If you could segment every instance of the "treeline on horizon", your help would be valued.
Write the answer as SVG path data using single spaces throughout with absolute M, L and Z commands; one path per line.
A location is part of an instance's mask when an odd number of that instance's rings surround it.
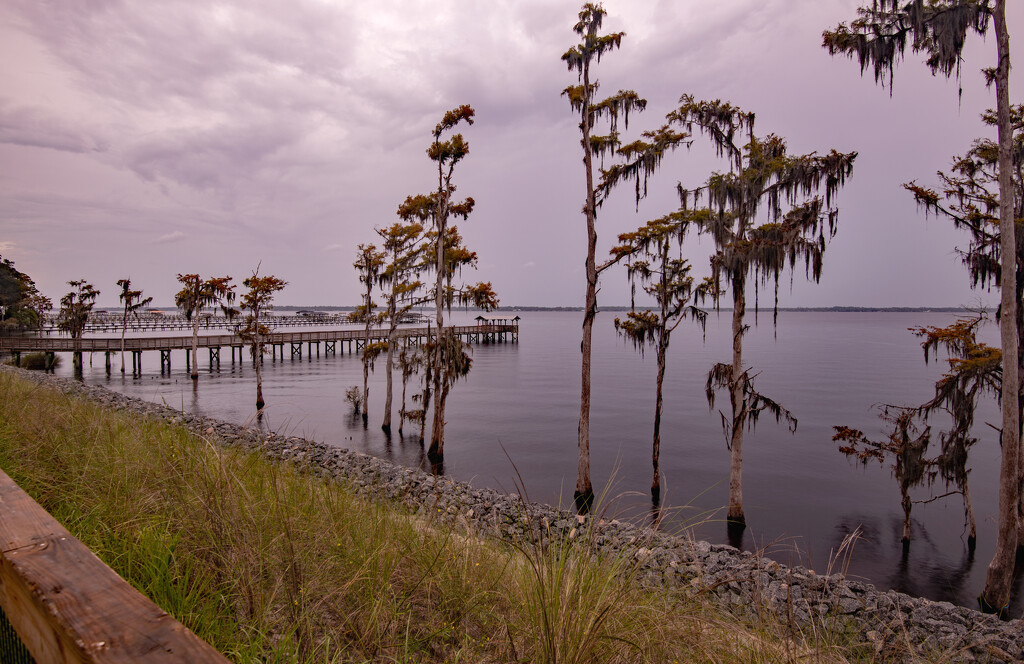
M 946 313 L 955 313 L 976 312 L 978 308 L 965 306 L 927 307 L 907 307 L 897 306 L 893 307 L 857 306 L 830 306 L 826 307 L 777 307 L 779 312 L 843 312 L 858 313 L 862 312 L 925 313 L 929 312 Z M 581 312 L 585 308 L 581 306 L 510 305 L 501 307 L 502 312 Z M 275 309 L 279 311 L 351 311 L 357 309 L 357 305 L 312 305 L 308 306 L 292 305 L 275 305 Z M 599 310 L 621 312 L 635 310 L 630 305 L 601 305 Z M 776 310 L 769 307 L 750 309 L 754 311 L 765 312 Z M 467 311 L 483 311 L 485 310 L 470 306 Z M 719 307 L 720 311 L 732 311 L 732 307 Z M 153 309 L 172 309 L 175 307 L 153 307 Z M 636 310 L 644 310 L 644 306 L 637 306 Z M 645 308 L 653 310 L 654 305 Z

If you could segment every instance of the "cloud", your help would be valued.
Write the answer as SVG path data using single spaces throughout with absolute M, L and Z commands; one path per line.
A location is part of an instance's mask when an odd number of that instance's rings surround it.
M 155 240 L 153 244 L 166 244 L 178 242 L 186 238 L 186 234 L 180 231 L 173 231 L 173 232 L 162 235 Z
M 511 300 L 560 304 L 578 301 L 583 246 L 578 119 L 559 92 L 578 81 L 559 58 L 578 39 L 571 31 L 580 5 L 536 0 L 485 2 L 381 0 L 373 1 L 177 0 L 173 3 L 33 0 L 0 1 L 0 59 L 17 64 L 0 72 L 0 162 L 19 165 L 0 175 L 0 211 L 5 237 L 24 255 L 68 255 L 92 241 L 127 256 L 129 240 L 163 244 L 201 236 L 205 242 L 191 248 L 198 269 L 243 271 L 260 255 L 281 260 L 280 275 L 293 283 L 317 284 L 302 299 L 355 300 L 358 285 L 344 254 L 362 242 L 377 242 L 373 227 L 390 224 L 401 199 L 436 187 L 436 172 L 423 152 L 443 111 L 467 102 L 477 110 L 475 126 L 460 128 L 473 150 L 456 175 L 460 196 L 474 196 L 478 212 L 460 228 L 481 259 L 479 279 L 508 280 Z M 840 266 L 843 252 L 875 247 L 880 212 L 914 206 L 893 183 L 932 173 L 978 134 L 976 76 L 965 76 L 962 111 L 952 82 L 937 94 L 942 110 L 920 85 L 937 84 L 920 64 L 902 67 L 896 100 L 860 75 L 855 64 L 830 58 L 820 47 L 821 30 L 851 17 L 859 0 L 746 0 L 707 4 L 605 0 L 607 31 L 626 31 L 622 47 L 594 69 L 604 92 L 633 88 L 650 103 L 623 135 L 657 126 L 685 91 L 702 98 L 721 97 L 757 113 L 761 129 L 788 137 L 794 153 L 828 149 L 861 150 L 861 162 L 840 203 L 852 223 L 830 251 Z M 719 163 L 699 144 L 667 160 L 637 218 L 630 191 L 615 192 L 601 218 L 598 253 L 603 256 L 619 233 L 675 207 L 675 182 L 697 185 Z M 84 257 L 52 261 L 51 283 L 103 268 Z M 152 252 L 144 266 L 154 283 L 179 269 L 173 256 Z M 628 301 L 627 279 L 605 278 L 602 301 Z M 706 243 L 692 262 L 706 263 Z M 528 271 L 532 279 L 509 278 Z
M 95 136 L 78 121 L 62 117 L 43 108 L 35 106 L 16 106 L 5 100 L 0 100 L 0 143 L 44 148 L 73 153 L 100 152 L 106 150 L 106 143 Z

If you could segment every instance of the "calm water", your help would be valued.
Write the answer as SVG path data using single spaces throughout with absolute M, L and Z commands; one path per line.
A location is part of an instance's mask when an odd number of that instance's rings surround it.
M 994 401 L 984 403 L 977 417 L 979 442 L 972 451 L 971 489 L 978 522 L 978 547 L 973 559 L 967 553 L 962 504 L 958 496 L 914 507 L 913 539 L 909 555 L 902 556 L 899 493 L 888 466 L 856 464 L 837 453 L 831 426 L 845 424 L 881 437 L 874 403 L 919 404 L 928 399 L 944 364 L 925 365 L 917 340 L 906 328 L 916 325 L 945 325 L 956 319 L 953 313 L 781 313 L 776 331 L 767 313 L 747 337 L 745 355 L 758 372 L 757 389 L 788 407 L 800 421 L 796 434 L 766 418 L 745 439 L 744 496 L 748 526 L 742 545 L 747 549 L 764 549 L 774 559 L 819 570 L 845 568 L 852 577 L 934 599 L 974 606 L 982 585 L 995 538 L 999 449 L 992 430 L 983 423 L 1000 421 Z M 444 472 L 452 477 L 513 492 L 518 473 L 531 500 L 569 504 L 575 483 L 581 312 L 523 312 L 520 344 L 475 345 L 473 371 L 450 396 Z M 724 506 L 727 502 L 729 457 L 717 412 L 709 410 L 704 394 L 705 373 L 715 361 L 730 361 L 729 313 L 709 317 L 705 342 L 698 328 L 678 328 L 669 351 L 662 444 L 663 501 L 670 514 L 666 528 L 693 527 L 698 538 L 725 542 Z M 611 512 L 624 518 L 647 519 L 649 510 L 650 453 L 656 361 L 653 352 L 643 358 L 614 333 L 612 312 L 597 317 L 593 358 L 592 458 L 595 489 L 607 486 Z M 424 449 L 411 437 L 386 439 L 380 430 L 384 392 L 384 360 L 371 376 L 370 425 L 366 430 L 342 400 L 346 386 L 361 384 L 361 366 L 356 356 L 315 356 L 264 362 L 265 426 L 416 466 L 424 464 Z M 84 380 L 177 408 L 237 422 L 253 420 L 256 375 L 251 364 L 232 364 L 225 348 L 219 371 L 208 371 L 206 351 L 200 350 L 201 378 L 196 391 L 185 373 L 185 353 L 175 351 L 172 374 L 160 376 L 158 354 L 146 354 L 142 378 L 105 377 L 102 355 L 86 361 Z M 855 531 L 861 534 L 851 557 L 834 558 L 844 538 Z M 1017 577 L 1013 615 L 1021 614 L 1024 581 Z M 992 343 L 998 334 L 993 324 L 982 333 Z M 400 395 L 400 376 L 396 376 L 396 408 Z M 70 373 L 70 358 L 65 358 L 62 371 Z M 456 322 L 473 317 L 456 313 Z M 728 408 L 727 395 L 716 405 Z

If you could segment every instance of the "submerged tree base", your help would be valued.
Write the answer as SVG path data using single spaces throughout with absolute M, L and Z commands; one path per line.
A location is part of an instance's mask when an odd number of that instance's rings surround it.
M 574 494 L 574 503 L 577 513 L 582 515 L 591 513 L 592 512 L 595 499 L 595 495 L 592 489 L 583 492 L 575 491 Z
M 727 517 L 727 539 L 730 545 L 738 549 L 742 549 L 742 544 L 746 526 L 745 518 L 741 513 L 740 515 Z
M 656 507 L 660 505 L 660 485 L 652 485 L 651 490 L 652 500 L 652 504 Z
M 989 614 L 993 614 L 1002 620 L 1006 620 L 1011 618 L 1008 611 L 1009 607 L 1008 605 L 1000 607 L 994 607 L 985 599 L 984 595 L 978 597 L 979 610 L 984 613 Z

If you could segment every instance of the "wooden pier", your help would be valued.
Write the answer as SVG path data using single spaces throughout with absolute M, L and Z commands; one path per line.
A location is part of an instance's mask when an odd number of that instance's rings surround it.
M 142 314 L 139 318 L 130 318 L 126 329 L 130 332 L 155 331 L 192 331 L 194 323 L 181 314 L 162 315 Z M 348 313 L 331 313 L 319 315 L 281 315 L 267 316 L 262 322 L 268 327 L 320 327 L 344 325 L 348 320 Z M 122 328 L 122 315 L 108 313 L 92 316 L 86 324 L 85 331 L 89 333 L 120 332 Z M 220 329 L 232 329 L 240 323 L 241 317 L 230 319 L 222 316 L 202 315 L 199 319 L 199 330 Z M 55 316 L 51 315 L 45 318 L 40 332 L 47 335 L 60 333 Z
M 388 330 L 383 328 L 371 329 L 368 337 L 365 330 L 352 328 L 343 329 L 272 332 L 264 337 L 263 342 L 273 359 L 286 357 L 286 346 L 290 359 L 302 359 L 304 345 L 307 357 L 319 356 L 322 344 L 324 355 L 344 354 L 346 344 L 349 353 L 361 351 L 367 341 L 371 343 L 388 340 Z M 67 337 L 17 336 L 13 337 L 0 337 L 0 352 L 9 352 L 19 361 L 21 353 L 36 352 L 46 353 L 51 361 L 57 352 L 71 352 L 79 356 L 83 353 L 104 353 L 107 373 L 111 371 L 111 355 L 120 352 L 121 342 L 120 337 L 88 337 L 75 340 Z M 132 374 L 141 373 L 143 352 L 160 352 L 161 373 L 171 369 L 171 350 L 192 349 L 192 335 L 158 337 L 125 337 L 124 350 L 132 355 Z M 513 319 L 501 319 L 497 322 L 479 318 L 476 325 L 446 327 L 468 343 L 480 344 L 518 342 L 519 324 L 518 317 Z M 243 360 L 243 351 L 251 349 L 251 345 L 236 334 L 198 336 L 198 347 L 208 349 L 211 368 L 220 364 L 220 352 L 223 347 L 231 348 L 231 362 L 235 362 L 236 349 L 239 362 Z M 417 345 L 436 336 L 436 328 L 429 326 L 412 328 L 399 328 L 394 332 L 396 341 Z M 191 362 L 190 354 L 186 354 L 186 366 Z

